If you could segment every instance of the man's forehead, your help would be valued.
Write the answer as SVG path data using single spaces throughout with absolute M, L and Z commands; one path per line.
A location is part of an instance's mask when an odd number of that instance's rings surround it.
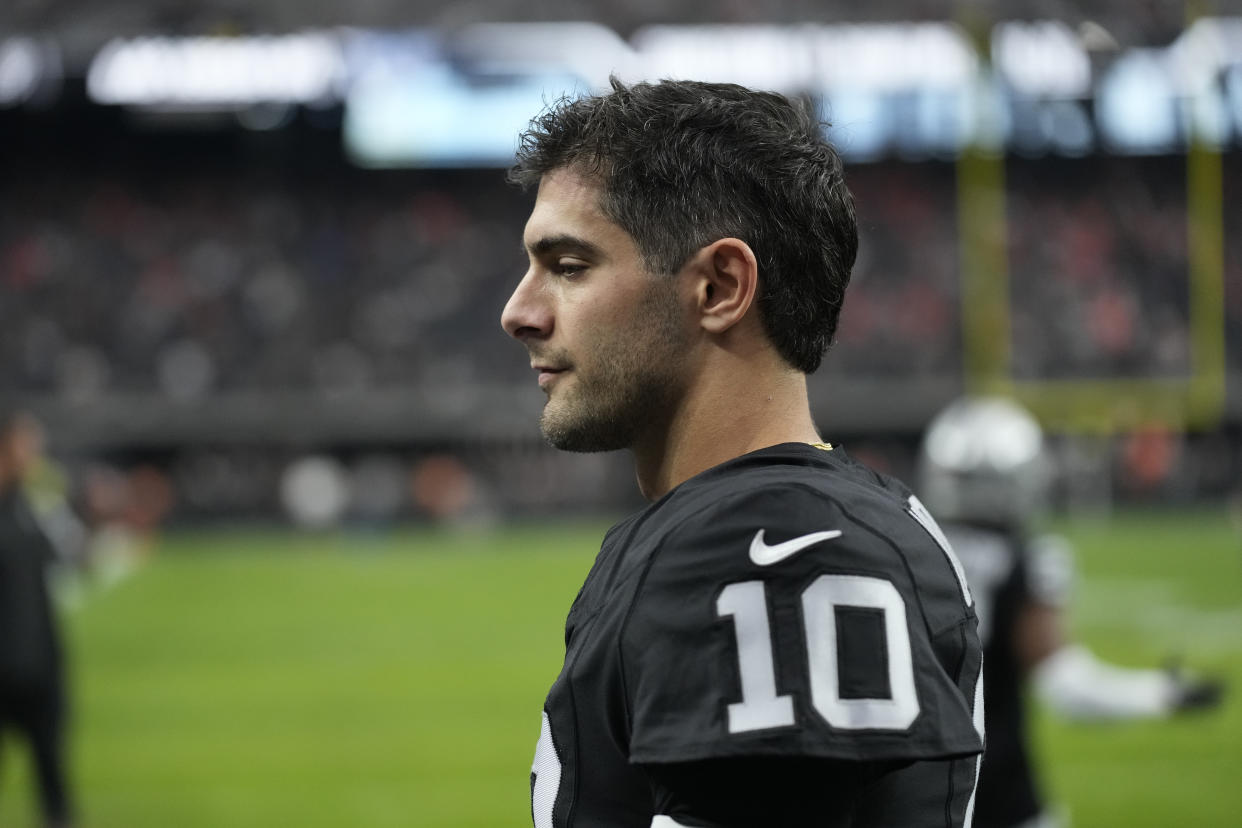
M 570 234 L 581 235 L 588 233 L 610 235 L 616 233 L 627 235 L 623 229 L 605 215 L 600 204 L 602 189 L 597 181 L 570 169 L 562 168 L 546 173 L 540 181 L 534 206 L 526 224 L 523 243 L 529 248 L 538 243 L 541 238 Z
M 539 193 L 549 190 L 567 194 L 580 194 L 584 197 L 592 197 L 597 198 L 602 188 L 601 182 L 597 178 L 575 167 L 559 167 L 549 171 L 542 176 L 538 188 Z

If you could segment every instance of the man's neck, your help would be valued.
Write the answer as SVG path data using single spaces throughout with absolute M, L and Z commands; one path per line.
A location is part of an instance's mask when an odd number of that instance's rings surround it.
M 633 447 L 639 488 L 645 498 L 654 501 L 690 477 L 734 458 L 762 448 L 789 442 L 816 442 L 821 439 L 812 420 L 808 401 L 805 374 L 793 371 L 725 371 L 716 371 L 688 393 L 664 430 Z

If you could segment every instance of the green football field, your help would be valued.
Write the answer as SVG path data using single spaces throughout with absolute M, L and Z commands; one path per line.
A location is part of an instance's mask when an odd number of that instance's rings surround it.
M 274 531 L 169 532 L 145 565 L 115 587 L 95 592 L 65 618 L 72 656 L 75 715 L 73 765 L 85 828 L 183 828 L 449 826 L 495 828 L 529 825 L 528 776 L 544 692 L 559 668 L 563 618 L 596 549 L 604 524 L 568 524 L 465 533 L 414 531 L 303 535 Z M 1048 787 L 1080 826 L 1242 826 L 1242 545 L 1222 510 L 1066 524 L 1063 528 L 1077 544 L 1083 577 L 1073 618 L 1076 632 L 1102 656 L 1128 665 L 1152 665 L 1171 655 L 1231 682 L 1234 692 L 1222 710 L 1172 721 L 1101 726 L 1068 725 L 1039 714 L 1035 729 Z M 0 826 L 34 826 L 29 773 L 10 741 L 0 773 Z

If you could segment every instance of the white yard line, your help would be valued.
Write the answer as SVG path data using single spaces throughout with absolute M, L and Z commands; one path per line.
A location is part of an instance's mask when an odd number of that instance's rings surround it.
M 1191 606 L 1184 601 L 1173 584 L 1166 581 L 1147 579 L 1097 578 L 1081 583 L 1073 600 L 1071 614 L 1075 630 L 1089 638 L 1092 631 L 1130 631 L 1140 633 L 1155 647 L 1183 653 L 1190 651 L 1197 653 L 1242 652 L 1242 605 L 1219 608 L 1202 608 Z

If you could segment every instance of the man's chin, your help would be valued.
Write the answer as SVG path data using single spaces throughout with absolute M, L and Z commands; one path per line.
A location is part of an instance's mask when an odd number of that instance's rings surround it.
M 566 422 L 564 417 L 556 417 L 556 412 L 549 413 L 550 404 L 545 410 L 540 426 L 543 437 L 550 445 L 558 450 L 581 453 L 593 453 L 613 451 L 627 448 L 630 444 L 617 429 L 605 428 L 601 424 L 592 422 Z

